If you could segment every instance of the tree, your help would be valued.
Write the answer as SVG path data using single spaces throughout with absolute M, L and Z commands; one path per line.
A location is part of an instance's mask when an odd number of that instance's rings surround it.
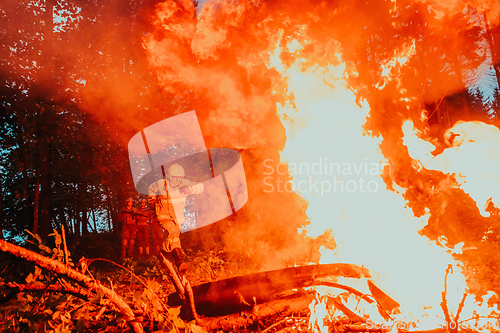
M 100 105 L 101 100 L 92 100 L 96 96 L 103 96 L 109 92 L 106 82 L 136 82 L 141 89 L 134 89 L 133 99 L 153 90 L 147 80 L 130 78 L 144 76 L 144 70 L 137 69 L 141 30 L 135 30 L 127 23 L 133 23 L 137 2 L 133 2 L 125 11 L 114 2 L 49 2 L 42 4 L 31 4 L 23 2 L 12 2 L 7 5 L 1 19 L 5 29 L 1 35 L 1 57 L 0 78 L 2 82 L 2 101 L 5 123 L 13 126 L 1 133 L 3 142 L 10 143 L 4 152 L 6 177 L 2 178 L 5 199 L 3 207 L 4 217 L 9 223 L 9 238 L 21 235 L 24 229 L 31 229 L 46 235 L 60 224 L 76 223 L 69 231 L 79 231 L 83 222 L 83 233 L 87 232 L 86 220 L 89 211 L 117 209 L 118 193 L 132 193 L 133 189 L 123 175 L 127 175 L 126 148 L 123 144 L 134 130 L 126 129 L 131 105 L 120 114 L 120 105 Z M 99 119 L 87 111 L 97 106 L 118 117 L 110 119 Z M 133 34 L 133 40 L 123 39 L 123 48 L 116 47 L 116 32 L 129 36 Z M 116 30 L 103 38 L 100 32 L 107 28 Z M 54 12 L 62 18 L 60 23 L 53 21 Z M 113 138 L 116 132 L 121 134 L 117 139 Z M 107 191 L 107 200 L 101 195 Z M 37 205 L 39 213 L 34 216 Z M 150 96 L 145 96 L 142 101 L 146 101 Z

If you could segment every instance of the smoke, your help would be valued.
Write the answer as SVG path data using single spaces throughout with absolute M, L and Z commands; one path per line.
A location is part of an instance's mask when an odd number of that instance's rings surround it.
M 139 8 L 132 2 L 125 5 L 119 1 L 79 3 L 69 1 L 55 4 L 52 9 L 44 2 L 26 2 L 10 1 L 2 5 L 1 13 L 2 27 L 1 35 L 3 44 L 0 55 L 3 60 L 1 72 L 7 83 L 34 100 L 39 99 L 68 105 L 72 104 L 93 117 L 114 137 L 121 143 L 126 144 L 129 138 L 143 127 L 162 119 L 170 112 L 169 108 L 176 105 L 171 96 L 156 89 L 156 78 L 150 73 L 142 44 L 142 31 L 148 31 L 145 27 L 151 8 Z
M 460 241 L 460 224 L 453 223 L 462 213 L 441 214 L 443 206 L 457 206 L 457 196 L 433 192 L 436 187 L 448 188 L 451 180 L 441 172 L 416 170 L 403 141 L 402 123 L 410 118 L 425 138 L 436 142 L 437 150 L 445 149 L 444 130 L 466 115 L 458 112 L 448 97 L 463 91 L 474 75 L 474 69 L 491 55 L 488 51 L 473 55 L 486 43 L 483 18 L 485 13 L 491 27 L 498 25 L 498 7 L 494 1 L 442 1 L 438 2 L 388 1 L 248 1 L 209 1 L 197 12 L 190 0 L 160 2 L 155 8 L 127 6 L 114 1 L 100 7 L 93 3 L 86 4 L 78 13 L 75 5 L 64 8 L 82 18 L 70 21 L 64 31 L 49 34 L 39 18 L 43 14 L 42 5 L 22 9 L 26 15 L 18 15 L 20 5 L 12 1 L 3 7 L 6 44 L 18 49 L 2 48 L 2 58 L 10 60 L 7 70 L 29 78 L 24 84 L 40 83 L 33 90 L 49 92 L 53 99 L 75 99 L 84 111 L 92 115 L 123 144 L 142 128 L 181 112 L 196 110 L 207 147 L 228 147 L 241 149 L 249 187 L 249 200 L 235 227 L 227 232 L 226 242 L 231 249 L 249 256 L 268 268 L 316 260 L 321 243 L 332 242 L 328 233 L 316 243 L 298 230 L 309 223 L 306 211 L 308 203 L 293 191 L 278 191 L 277 183 L 285 184 L 294 178 L 281 163 L 281 152 L 294 132 L 286 132 L 276 105 L 294 108 L 287 83 L 282 81 L 280 69 L 269 65 L 273 57 L 278 57 L 285 68 L 301 56 L 304 67 L 322 67 L 344 63 L 349 86 L 360 105 L 364 100 L 371 106 L 364 130 L 372 136 L 381 138 L 380 149 L 390 164 L 383 175 L 387 188 L 404 188 L 404 198 L 417 217 L 432 212 L 426 232 L 435 237 L 445 232 L 454 234 L 454 242 Z M 383 69 L 390 61 L 404 56 L 403 49 L 415 43 L 415 52 L 384 76 Z M 23 54 L 16 40 L 28 40 L 45 29 L 45 34 L 53 36 L 50 43 L 39 38 Z M 440 105 L 447 105 L 457 116 L 448 124 L 442 124 Z M 290 119 L 295 130 L 308 125 L 308 119 Z M 268 174 L 272 167 L 274 188 L 270 192 Z M 385 81 L 383 90 L 374 88 Z M 473 202 L 467 201 L 467 208 L 473 209 Z M 136 31 L 149 31 L 142 36 Z
M 367 3 L 346 1 L 329 2 L 323 1 L 256 2 L 208 1 L 197 15 L 190 1 L 168 1 L 155 6 L 155 32 L 143 39 L 149 62 L 166 92 L 174 93 L 188 91 L 197 97 L 193 105 L 197 112 L 209 147 L 233 147 L 245 150 L 244 162 L 249 188 L 249 201 L 239 224 L 228 233 L 227 244 L 233 250 L 248 255 L 269 268 L 317 259 L 318 242 L 314 244 L 297 230 L 309 223 L 306 211 L 308 203 L 290 190 L 264 192 L 269 187 L 269 170 L 280 170 L 281 153 L 293 132 L 286 132 L 277 113 L 277 105 L 285 105 L 290 93 L 288 83 L 281 80 L 280 68 L 269 65 L 273 57 L 278 57 L 285 69 L 301 56 L 304 67 L 336 65 L 343 61 L 349 76 L 347 82 L 355 93 L 358 103 L 365 99 L 371 107 L 364 129 L 373 136 L 381 136 L 380 149 L 390 163 L 383 175 L 387 188 L 404 188 L 403 196 L 415 215 L 421 217 L 432 211 L 426 231 L 434 238 L 458 227 L 442 227 L 459 214 L 451 212 L 447 218 L 439 217 L 443 205 L 456 205 L 456 200 L 445 192 L 435 194 L 435 187 L 448 188 L 449 178 L 439 171 L 420 171 L 416 169 L 403 142 L 402 123 L 411 118 L 418 128 L 443 149 L 445 124 L 438 125 L 436 110 L 447 97 L 465 90 L 474 67 L 487 60 L 487 52 L 476 56 L 466 50 L 485 42 L 482 20 L 484 12 L 493 26 L 497 17 L 496 9 L 487 2 L 442 2 L 380 1 Z M 294 178 L 287 171 L 282 174 L 273 173 L 273 181 L 286 183 Z M 297 130 L 309 123 L 305 120 L 291 119 L 293 129 Z M 388 74 L 383 71 L 392 60 L 398 63 Z M 404 52 L 412 43 L 415 47 L 412 53 Z M 332 241 L 326 234 L 319 243 Z M 383 89 L 375 89 L 384 81 Z

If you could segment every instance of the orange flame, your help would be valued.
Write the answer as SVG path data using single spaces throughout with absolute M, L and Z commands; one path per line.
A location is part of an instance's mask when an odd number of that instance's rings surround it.
M 392 70 L 396 68 L 400 68 L 405 65 L 408 60 L 415 52 L 415 40 L 413 40 L 411 44 L 406 46 L 391 59 L 387 63 L 382 65 L 382 72 L 381 70 L 382 82 L 376 83 L 375 88 L 380 90 L 385 88 L 386 84 L 393 78 L 397 78 L 397 74 L 391 73 Z
M 437 156 L 433 156 L 432 152 L 436 147 L 427 141 L 418 138 L 419 132 L 413 128 L 412 121 L 407 121 L 403 127 L 405 145 L 407 145 L 411 157 L 426 169 L 439 170 L 447 174 L 456 181 L 456 187 L 459 187 L 475 201 L 482 215 L 486 217 L 490 215 L 486 210 L 488 203 L 492 202 L 496 207 L 500 207 L 500 175 L 497 171 L 500 167 L 500 131 L 497 127 L 480 122 L 458 122 L 445 132 L 445 140 L 450 146 Z

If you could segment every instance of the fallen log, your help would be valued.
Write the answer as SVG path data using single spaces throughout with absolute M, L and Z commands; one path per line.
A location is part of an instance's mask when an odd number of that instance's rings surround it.
M 221 316 L 250 310 L 249 304 L 259 304 L 271 301 L 284 291 L 315 285 L 316 279 L 328 277 L 370 278 L 368 270 L 359 266 L 348 264 L 329 264 L 325 265 L 314 265 L 289 268 L 246 275 L 194 286 L 193 291 L 197 313 L 209 317 Z M 168 306 L 179 306 L 183 303 L 177 294 L 171 294 L 168 300 Z
M 255 306 L 252 311 L 247 311 L 240 313 L 217 317 L 200 317 L 200 324 L 204 326 L 208 331 L 216 330 L 231 331 L 231 330 L 236 331 L 247 327 L 262 319 L 279 314 L 280 316 L 285 317 L 289 316 L 293 313 L 301 312 L 308 309 L 309 304 L 315 299 L 314 295 L 307 293 L 302 293 L 289 298 L 276 300 L 261 304 Z

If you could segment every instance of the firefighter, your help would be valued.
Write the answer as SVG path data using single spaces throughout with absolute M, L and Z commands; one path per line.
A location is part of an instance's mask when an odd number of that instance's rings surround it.
M 136 210 L 133 206 L 135 200 L 129 197 L 126 201 L 126 206 L 121 210 L 120 210 L 118 219 L 122 224 L 122 250 L 121 259 L 124 259 L 126 256 L 127 248 L 128 246 L 128 256 L 131 257 L 133 256 L 133 249 L 137 231 L 136 222 Z
M 183 213 L 187 195 L 192 194 L 198 194 L 203 192 L 204 188 L 203 184 L 199 183 L 195 183 L 184 178 L 185 174 L 184 169 L 177 163 L 170 166 L 167 173 L 167 179 L 162 179 L 150 185 L 148 191 L 150 204 L 154 204 L 157 218 L 159 222 L 166 232 L 161 251 L 166 254 L 171 252 L 180 275 L 184 275 L 187 269 L 187 265 L 183 262 L 180 238 L 180 229 L 185 220 Z
M 149 225 L 151 220 L 152 212 L 147 205 L 147 199 L 141 199 L 140 206 L 137 211 L 137 241 L 139 249 L 139 256 L 142 257 L 144 256 L 144 249 L 147 257 L 150 253 L 149 234 Z

